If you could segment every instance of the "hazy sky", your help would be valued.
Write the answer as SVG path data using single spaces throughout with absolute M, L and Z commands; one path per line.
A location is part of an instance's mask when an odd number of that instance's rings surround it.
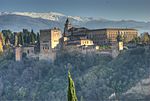
M 0 11 L 10 11 L 8 12 L 16 11 L 25 12 L 23 11 L 32 12 L 50 12 L 50 11 L 62 13 L 67 15 L 80 16 L 96 17 L 97 18 L 99 17 L 108 19 L 117 20 L 125 19 L 126 20 L 133 20 L 146 21 L 150 21 L 150 0 L 0 0 Z

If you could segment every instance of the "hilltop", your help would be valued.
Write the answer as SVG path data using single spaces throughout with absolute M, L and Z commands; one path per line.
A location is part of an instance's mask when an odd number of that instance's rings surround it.
M 133 95 L 132 98 L 136 98 L 134 97 L 138 95 L 131 90 L 137 85 L 140 81 L 148 78 L 150 74 L 150 48 L 139 47 L 137 48 L 122 52 L 117 58 L 113 59 L 111 57 L 103 55 L 91 54 L 87 55 L 74 52 L 75 53 L 60 52 L 60 53 L 54 63 L 52 64 L 46 61 L 42 61 L 30 60 L 26 59 L 20 62 L 14 62 L 14 54 L 10 52 L 6 55 L 2 55 L 0 58 L 0 100 L 6 101 L 7 100 L 24 100 L 39 101 L 44 100 L 49 101 L 47 100 L 58 101 L 66 101 L 67 97 L 67 72 L 70 67 L 71 73 L 76 87 L 78 99 L 82 96 L 85 101 L 103 101 L 103 99 L 107 99 L 115 92 L 120 98 L 124 99 L 129 95 L 124 94 L 130 91 Z M 143 95 L 143 94 L 138 93 L 139 97 L 143 99 L 146 96 L 148 96 L 148 94 Z

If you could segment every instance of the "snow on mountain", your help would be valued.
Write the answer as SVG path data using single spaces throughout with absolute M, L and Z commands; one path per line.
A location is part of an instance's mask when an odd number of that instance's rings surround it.
M 54 21 L 59 21 L 62 17 L 66 16 L 60 13 L 51 12 L 49 13 L 41 13 L 27 12 L 12 12 L 14 13 L 10 13 L 13 14 L 18 15 L 31 17 L 34 18 L 40 18 Z
M 80 27 L 86 27 L 90 29 L 103 28 L 135 28 L 139 30 L 140 31 L 146 31 L 150 32 L 150 22 L 142 22 L 130 20 L 123 20 L 117 21 L 109 20 L 101 18 L 86 17 L 74 16 L 69 16 L 59 13 L 54 12 L 44 13 L 26 12 L 0 12 L 0 29 L 10 29 L 14 31 L 16 31 L 23 28 L 32 29 L 38 31 L 43 28 L 60 27 L 63 31 L 64 23 L 68 17 L 73 26 Z
M 54 12 L 45 13 L 41 13 L 29 12 L 6 12 L 2 13 L 3 15 L 6 14 L 13 14 L 17 15 L 26 16 L 34 18 L 40 18 L 53 21 L 58 21 L 62 22 L 64 19 L 68 18 L 82 22 L 85 22 L 90 21 L 90 18 L 86 17 L 74 16 L 67 16 L 63 14 Z M 1 16 L 1 12 L 0 14 Z
M 0 12 L 0 16 L 5 15 L 12 14 L 9 12 Z

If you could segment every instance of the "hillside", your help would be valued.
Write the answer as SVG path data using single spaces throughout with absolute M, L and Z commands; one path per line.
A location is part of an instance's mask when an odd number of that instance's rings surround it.
M 113 59 L 110 57 L 101 55 L 93 54 L 85 55 L 77 53 L 69 53 L 63 52 L 58 55 L 56 61 L 52 64 L 46 61 L 41 61 L 25 60 L 21 62 L 14 62 L 14 54 L 9 53 L 8 55 L 4 55 L 0 57 L 0 100 L 4 101 L 11 100 L 22 100 L 39 101 L 43 100 L 48 101 L 66 101 L 67 97 L 67 72 L 70 67 L 73 79 L 74 79 L 78 97 L 79 101 L 81 96 L 83 97 L 84 101 L 104 101 L 104 99 L 108 99 L 114 92 L 122 99 L 124 99 L 128 96 L 124 94 L 130 91 L 131 92 L 134 87 L 137 87 L 137 85 L 140 81 L 148 78 L 150 74 L 150 49 L 140 48 L 136 48 L 138 49 L 129 50 L 120 54 L 117 58 Z M 149 94 L 144 94 L 142 93 L 140 98 L 144 99 Z M 135 99 L 136 93 L 133 93 L 132 100 Z
M 135 28 L 139 30 L 141 32 L 146 31 L 150 32 L 149 27 L 150 29 L 150 22 L 146 22 L 130 20 L 121 20 L 115 21 L 107 19 L 101 18 L 84 17 L 76 16 L 69 16 L 59 13 L 54 12 L 44 13 L 26 12 L 0 12 L 0 28 L 1 30 L 5 29 L 9 29 L 13 31 L 20 31 L 24 28 L 31 30 L 32 29 L 36 31 L 37 32 L 41 29 L 57 27 L 61 28 L 63 31 L 64 25 L 64 24 L 67 18 L 69 18 L 72 24 L 77 27 L 86 27 L 90 29 L 103 28 L 107 28 L 105 27 L 112 28 L 117 28 L 115 27 L 122 28 Z

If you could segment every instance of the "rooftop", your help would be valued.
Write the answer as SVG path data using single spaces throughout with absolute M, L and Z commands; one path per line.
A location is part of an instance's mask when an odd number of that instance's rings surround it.
M 137 32 L 137 29 L 127 28 L 105 28 L 101 29 L 92 29 L 88 31 L 93 31 L 106 30 L 136 30 Z

